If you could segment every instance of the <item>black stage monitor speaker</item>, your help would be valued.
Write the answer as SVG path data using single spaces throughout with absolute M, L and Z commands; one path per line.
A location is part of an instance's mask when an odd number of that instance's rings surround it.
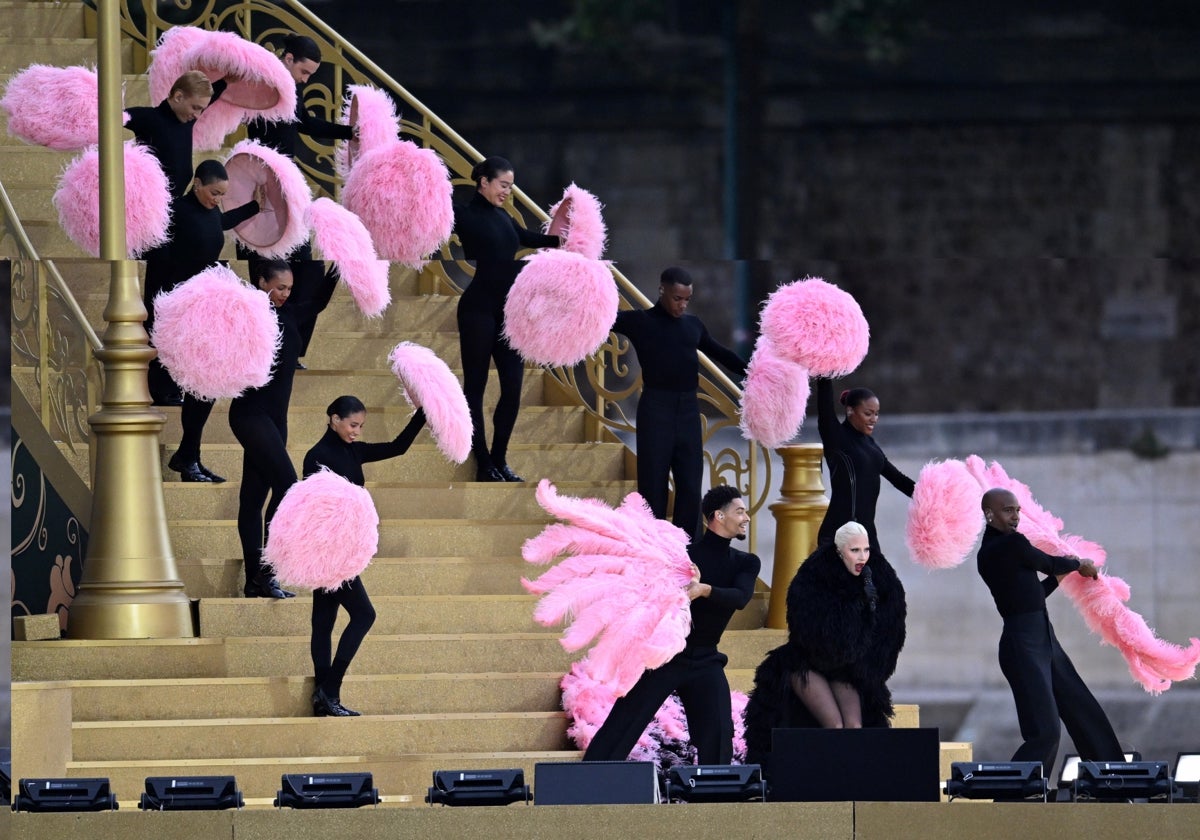
M 773 731 L 768 795 L 771 801 L 940 801 L 940 742 L 937 728 L 865 728 L 861 729 L 777 729 Z
M 602 762 L 544 762 L 535 764 L 534 805 L 621 804 L 656 804 L 659 800 L 659 789 L 655 765 L 651 762 L 606 761 Z
M 147 777 L 145 781 L 146 791 L 140 796 L 139 806 L 140 810 L 222 810 L 242 807 L 244 801 L 233 776 L 196 776 L 192 777 Z
M 281 788 L 274 801 L 275 807 L 308 808 L 355 808 L 367 805 L 377 805 L 379 801 L 379 792 L 373 785 L 372 773 L 302 774 L 284 774 L 281 779 Z
M 668 801 L 701 802 L 725 802 L 766 801 L 766 787 L 759 764 L 746 765 L 679 765 L 670 768 L 666 774 L 665 797 Z
M 12 800 L 11 779 L 11 761 L 0 761 L 0 805 L 9 806 Z
M 1174 778 L 1176 785 L 1184 797 L 1193 802 L 1200 802 L 1200 753 L 1194 752 L 1181 752 L 1177 755 Z
M 85 811 L 106 811 L 119 809 L 116 797 L 111 791 L 109 780 L 105 778 L 28 778 L 19 780 L 17 792 L 12 805 L 13 811 L 46 812 Z
M 451 771 L 447 770 L 433 771 L 433 784 L 428 790 L 425 801 L 430 804 L 439 804 L 453 806 L 468 805 L 491 806 L 502 806 L 522 801 L 528 804 L 530 797 L 530 788 L 524 782 L 523 769 L 501 769 L 495 770 Z
M 1169 802 L 1174 800 L 1174 783 L 1168 774 L 1167 763 L 1162 761 L 1130 762 L 1102 762 L 1080 761 L 1078 765 L 1078 774 L 1074 784 L 1074 799 L 1090 799 L 1114 801 L 1126 801 L 1138 799 L 1164 799 Z
M 1078 773 L 1078 766 L 1080 762 L 1080 755 L 1073 753 L 1068 753 L 1064 757 L 1055 787 L 1072 789 Z M 1137 750 L 1124 753 L 1125 762 L 1134 762 L 1141 761 L 1141 754 Z
M 951 766 L 951 778 L 946 781 L 946 793 L 950 799 L 958 798 L 1002 800 L 1019 800 L 1035 798 L 1045 801 L 1047 797 L 1047 785 L 1041 762 L 954 762 Z

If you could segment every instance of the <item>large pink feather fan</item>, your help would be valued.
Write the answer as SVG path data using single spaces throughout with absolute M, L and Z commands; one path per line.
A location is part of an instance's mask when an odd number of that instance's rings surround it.
M 355 161 L 365 153 L 381 148 L 396 140 L 400 133 L 400 122 L 395 103 L 389 93 L 369 85 L 350 85 L 347 89 L 342 112 L 342 123 L 357 128 L 358 138 L 339 144 L 335 152 L 335 169 L 343 179 L 347 177 Z
M 760 336 L 748 366 L 743 388 L 739 426 L 744 437 L 769 448 L 776 448 L 797 436 L 803 423 L 810 390 L 808 371 L 800 365 L 782 358 L 776 353 L 770 341 L 764 336 Z
M 780 356 L 806 367 L 813 376 L 836 378 L 846 375 L 858 367 L 868 351 L 869 327 L 859 305 L 851 295 L 822 279 L 811 277 L 782 286 L 769 296 L 760 315 L 760 331 L 771 341 Z
M 470 454 L 472 426 L 468 406 L 459 382 L 447 365 L 432 350 L 411 342 L 401 342 L 389 353 L 389 361 L 393 371 L 400 381 L 405 397 L 414 408 L 423 408 L 431 432 L 439 448 L 448 459 L 456 463 L 463 463 Z
M 184 391 L 202 399 L 234 398 L 248 389 L 264 386 L 270 379 L 272 363 L 282 337 L 268 295 L 246 284 L 231 270 L 215 264 L 153 300 L 155 319 L 152 338 L 162 363 Z
M 370 318 L 379 317 L 391 302 L 388 273 L 388 262 L 377 259 L 370 235 L 357 216 L 327 197 L 320 197 L 310 204 L 305 213 L 305 223 L 313 231 L 314 244 L 323 257 L 334 262 L 341 279 L 345 283 L 361 312 Z
M 150 52 L 151 61 L 147 70 L 147 78 L 151 103 L 156 105 L 166 99 L 176 80 L 186 72 L 200 69 L 185 62 L 193 50 L 203 44 L 209 36 L 209 31 L 197 27 L 183 26 L 175 26 L 162 33 L 155 49 Z
M 417 268 L 421 267 L 428 256 L 439 250 L 448 240 L 453 228 L 452 186 L 446 166 L 435 152 L 406 141 L 394 140 L 359 156 L 346 179 L 342 194 L 342 204 L 359 217 L 370 232 L 379 257 Z
M 568 621 L 561 643 L 570 652 L 594 643 L 588 654 L 595 676 L 612 686 L 617 695 L 625 695 L 645 669 L 659 667 L 681 650 L 690 628 L 690 612 L 686 589 L 692 566 L 686 551 L 688 537 L 681 529 L 655 518 L 640 495 L 631 492 L 616 510 L 599 500 L 559 496 L 551 482 L 542 479 L 537 490 L 537 499 L 545 510 L 565 522 L 549 526 L 522 546 L 524 560 L 541 565 L 564 558 L 534 581 L 521 580 L 526 590 L 542 596 L 534 611 L 534 619 L 545 627 Z
M 24 141 L 62 151 L 81 150 L 98 142 L 98 84 L 96 70 L 81 66 L 60 67 L 33 64 L 11 77 L 0 100 L 0 106 L 8 115 L 7 129 L 9 134 Z
M 909 506 L 906 528 L 906 542 L 914 562 L 931 569 L 944 569 L 956 567 L 967 558 L 983 532 L 984 520 L 980 506 L 981 494 L 978 484 L 961 461 L 949 460 L 942 462 L 930 462 L 922 468 Z
M 549 210 L 550 220 L 546 223 L 545 232 L 560 237 L 563 250 L 577 253 L 591 260 L 598 260 L 603 255 L 608 233 L 602 215 L 602 205 L 594 195 L 573 183 L 564 190 L 563 198 Z
M 1158 638 L 1142 617 L 1124 605 L 1130 596 L 1130 588 L 1124 580 L 1104 573 L 1095 581 L 1071 573 L 1062 580 L 1061 587 L 1074 602 L 1092 632 L 1100 636 L 1102 642 L 1118 648 L 1128 664 L 1131 674 L 1148 692 L 1157 693 L 1168 689 L 1174 681 L 1191 679 L 1200 660 L 1200 639 L 1193 637 L 1186 648 Z M 994 488 L 1008 489 L 1016 496 L 1021 508 L 1019 531 L 1036 547 L 1049 554 L 1079 556 L 1101 567 L 1107 558 L 1101 546 L 1077 536 L 1062 533 L 1063 522 L 1036 502 L 1027 486 L 1009 476 L 999 463 L 985 464 L 977 455 L 966 458 L 966 469 L 977 481 L 981 492 Z
M 260 185 L 265 189 L 266 201 L 257 214 L 234 228 L 234 235 L 240 243 L 266 258 L 284 258 L 308 240 L 309 230 L 304 215 L 312 201 L 311 188 L 292 158 L 256 141 L 246 139 L 235 145 L 225 163 L 229 179 L 229 186 L 223 205 L 231 210 L 252 200 L 255 188 Z
M 527 258 L 508 295 L 504 311 L 504 333 L 508 341 L 526 360 L 549 366 L 571 366 L 592 355 L 608 338 L 619 308 L 619 297 L 609 264 L 568 251 L 543 250 Z
M 207 107 L 194 122 L 192 133 L 193 147 L 194 151 L 215 151 L 224 147 L 226 139 L 246 121 L 246 109 L 227 103 L 222 99 L 218 99 Z
M 125 230 L 128 256 L 136 257 L 168 240 L 171 203 L 168 182 L 159 162 L 148 148 L 129 140 L 124 143 L 125 213 Z M 100 255 L 100 167 L 98 150 L 92 147 L 75 159 L 64 169 L 53 197 L 61 227 L 71 240 L 94 258 Z
M 263 558 L 283 584 L 313 589 L 334 590 L 362 573 L 367 567 L 378 549 L 379 517 L 369 491 L 325 468 L 293 485 L 284 496 L 272 520 Z

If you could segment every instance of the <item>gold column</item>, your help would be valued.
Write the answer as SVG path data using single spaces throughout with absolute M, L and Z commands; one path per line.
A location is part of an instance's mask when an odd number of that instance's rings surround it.
M 769 506 L 776 519 L 776 534 L 771 589 L 766 626 L 775 629 L 786 629 L 786 599 L 787 589 L 801 564 L 815 549 L 820 525 L 828 506 L 822 483 L 821 464 L 823 449 L 820 444 L 799 444 L 781 447 L 777 451 L 785 462 L 780 501 Z
M 98 4 L 101 213 L 101 257 L 111 262 L 111 279 L 102 349 L 94 354 L 104 367 L 104 386 L 99 411 L 89 418 L 95 442 L 93 500 L 88 550 L 78 593 L 71 607 L 66 636 L 75 639 L 172 638 L 195 636 L 190 604 L 177 570 L 166 526 L 159 456 L 159 435 L 165 423 L 165 415 L 151 407 L 147 381 L 148 362 L 155 356 L 143 324 L 147 314 L 141 300 L 136 264 L 127 259 L 125 244 L 123 155 L 121 132 L 121 74 L 118 0 L 100 0 Z

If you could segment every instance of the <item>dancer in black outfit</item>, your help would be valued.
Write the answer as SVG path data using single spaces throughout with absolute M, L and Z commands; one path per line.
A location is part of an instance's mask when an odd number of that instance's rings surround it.
M 356 128 L 321 119 L 311 114 L 304 103 L 303 88 L 318 69 L 322 58 L 318 45 L 309 37 L 292 34 L 284 38 L 281 60 L 296 85 L 295 122 L 254 120 L 247 124 L 247 136 L 293 159 L 299 150 L 301 134 L 320 139 L 349 140 L 356 136 Z M 327 271 L 324 262 L 313 260 L 311 245 L 306 242 L 289 256 L 294 278 L 294 287 L 289 306 L 298 309 L 296 321 L 301 338 L 300 357 L 304 357 L 311 341 L 318 315 L 327 307 L 339 278 L 332 264 Z M 260 258 L 250 250 L 239 247 L 238 258 L 249 260 L 252 264 Z
M 318 589 L 313 591 L 310 652 L 313 660 L 316 686 L 312 699 L 314 714 L 318 716 L 356 716 L 360 714 L 341 705 L 340 692 L 343 679 L 352 660 L 375 619 L 376 614 L 361 578 L 357 576 L 333 591 Z M 389 443 L 366 443 L 357 441 L 365 422 L 366 410 L 362 402 L 354 396 L 341 396 L 327 407 L 328 427 L 322 439 L 306 454 L 303 464 L 304 478 L 326 468 L 361 487 L 365 482 L 361 464 L 396 457 L 404 454 L 425 424 L 424 409 L 418 409 L 404 430 Z M 332 655 L 332 634 L 339 606 L 346 608 L 350 620 L 338 642 L 336 656 Z
M 521 248 L 559 247 L 559 237 L 539 234 L 522 227 L 503 208 L 515 184 L 512 164 L 502 157 L 489 157 L 474 166 L 471 176 L 477 190 L 469 204 L 454 206 L 455 230 L 467 259 L 477 263 L 474 278 L 461 296 L 457 311 L 465 393 L 473 426 L 472 448 L 477 468 L 476 481 L 524 481 L 507 465 L 507 449 L 519 411 L 524 369 L 522 358 L 502 336 L 505 300 L 521 267 L 515 256 Z M 484 426 L 483 400 L 488 378 L 489 358 L 495 362 L 501 391 L 493 416 L 493 440 L 489 450 Z
M 151 331 L 154 321 L 154 297 L 161 292 L 167 292 L 217 262 L 224 244 L 224 231 L 257 214 L 263 197 L 261 187 L 255 190 L 255 199 L 229 212 L 223 212 L 219 204 L 228 189 L 228 178 L 224 168 L 217 160 L 205 160 L 196 168 L 192 191 L 173 200 L 170 241 L 146 255 L 147 264 L 143 292 L 143 301 L 147 311 L 146 329 Z M 179 388 L 156 357 L 150 361 L 148 383 L 153 403 L 157 405 L 182 405 L 181 418 L 183 435 L 178 449 L 168 462 L 169 468 L 180 473 L 184 482 L 222 482 L 226 479 L 211 472 L 201 463 L 200 452 L 203 428 L 212 410 L 213 402 L 189 395 L 181 397 Z
M 643 386 L 637 408 L 637 487 L 657 518 L 666 518 L 669 491 L 668 476 L 673 476 L 676 491 L 672 522 L 693 537 L 699 528 L 700 500 L 703 469 L 703 446 L 697 390 L 699 386 L 699 351 L 704 353 L 741 378 L 745 374 L 746 364 L 737 354 L 713 340 L 699 318 L 685 313 L 693 292 L 692 278 L 683 268 L 671 267 L 662 272 L 658 300 L 650 309 L 619 312 L 613 330 L 629 338 L 641 363 Z
M 125 109 L 130 118 L 125 125 L 141 143 L 147 146 L 158 159 L 168 179 L 171 198 L 176 199 L 185 193 L 193 178 L 193 130 L 195 121 L 209 104 L 223 92 L 226 86 L 224 79 L 212 84 L 202 71 L 188 71 L 174 82 L 167 99 L 153 107 L 140 106 Z
M 702 501 L 707 532 L 687 549 L 699 573 L 687 587 L 691 605 L 692 626 L 684 650 L 659 668 L 647 670 L 626 695 L 618 699 L 584 754 L 584 761 L 625 760 L 666 698 L 677 691 L 686 715 L 689 734 L 700 764 L 730 764 L 733 752 L 733 729 L 730 688 L 723 668 L 729 659 L 716 648 L 734 612 L 745 607 L 751 599 L 760 568 L 759 557 L 731 548 L 731 539 L 744 539 L 750 516 L 738 490 L 725 484 L 710 489 Z
M 770 651 L 755 672 L 755 684 L 745 711 L 748 761 L 769 767 L 772 729 L 801 727 L 848 728 L 887 727 L 894 710 L 886 681 L 894 671 L 903 636 L 904 612 L 903 592 L 890 566 L 872 567 L 868 530 L 858 522 L 847 522 L 836 531 L 833 543 L 821 545 L 801 566 L 787 590 L 788 643 Z
M 1076 573 L 1095 580 L 1099 574 L 1092 561 L 1049 555 L 1036 548 L 1017 530 L 1021 505 L 1012 492 L 995 487 L 983 495 L 982 506 L 987 523 L 977 557 L 977 569 L 990 590 L 1003 621 L 998 660 L 1014 697 L 1023 743 L 1012 756 L 1011 761 L 1040 761 L 1048 776 L 1058 753 L 1061 718 L 1081 758 L 1090 761 L 1124 761 L 1124 752 L 1108 718 L 1057 641 L 1044 601 L 1067 574 Z
M 290 310 L 284 306 L 291 292 L 292 274 L 287 262 L 271 260 L 257 264 L 257 287 L 268 293 L 281 329 L 282 341 L 276 354 L 269 382 L 232 400 L 229 412 L 229 426 L 244 450 L 237 526 L 245 564 L 246 578 L 244 593 L 247 597 L 285 598 L 294 595 L 279 588 L 270 568 L 262 563 L 261 553 L 272 518 L 285 493 L 298 479 L 287 449 L 287 416 L 299 347 L 299 334 Z
M 874 521 L 881 477 L 885 478 L 910 499 L 914 490 L 914 482 L 891 464 L 873 438 L 880 407 L 878 398 L 867 388 L 857 388 L 842 392 L 840 403 L 846 407 L 845 422 L 838 422 L 834 406 L 833 385 L 829 379 L 817 379 L 818 428 L 830 474 L 831 489 L 828 508 L 819 530 L 818 544 L 831 544 L 835 530 L 848 521 L 855 521 L 867 528 L 873 555 L 882 558 Z

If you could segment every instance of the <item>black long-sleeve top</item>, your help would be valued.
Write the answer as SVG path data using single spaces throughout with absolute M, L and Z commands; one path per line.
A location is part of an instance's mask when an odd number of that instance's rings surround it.
M 145 255 L 148 261 L 169 262 L 172 275 L 184 279 L 189 278 L 218 260 L 225 241 L 224 233 L 258 213 L 260 205 L 254 200 L 224 213 L 219 207 L 207 208 L 201 204 L 193 191 L 173 200 L 171 224 L 168 242 Z
M 1047 554 L 1033 546 L 1025 536 L 1018 532 L 1004 533 L 988 525 L 985 529 L 977 558 L 977 570 L 990 590 L 1000 615 L 1004 617 L 1045 610 L 1045 598 L 1056 590 L 1059 582 L 1056 576 L 1076 571 L 1080 566 L 1080 560 Z M 1045 579 L 1039 579 L 1039 573 L 1046 575 Z
M 699 362 L 697 351 L 703 352 L 739 377 L 744 376 L 747 364 L 735 353 L 714 340 L 698 317 L 686 313 L 678 318 L 674 317 L 657 301 L 651 308 L 643 310 L 630 310 L 619 312 L 612 331 L 623 334 L 631 341 L 641 365 L 644 387 L 673 392 L 695 392 L 699 385 Z
M 308 477 L 325 467 L 356 485 L 363 487 L 365 480 L 361 465 L 400 456 L 407 452 L 426 421 L 424 410 L 419 408 L 407 425 L 392 441 L 375 443 L 359 442 L 347 443 L 331 428 L 327 428 L 321 440 L 306 453 L 303 463 L 303 477 Z
M 880 550 L 874 521 L 881 476 L 911 499 L 914 491 L 914 481 L 892 465 L 873 438 L 853 428 L 849 421 L 838 421 L 834 404 L 833 385 L 830 380 L 822 378 L 817 380 L 818 428 L 830 474 L 830 498 L 828 508 L 819 530 L 818 544 L 832 543 L 836 530 L 848 521 L 856 521 L 867 529 L 873 553 Z
M 249 390 L 231 401 L 229 415 L 231 420 L 252 415 L 264 414 L 270 417 L 280 431 L 285 443 L 287 438 L 287 414 L 302 342 L 296 319 L 295 311 L 286 307 L 274 309 L 280 328 L 282 340 L 273 362 L 270 379 L 264 386 Z
M 521 248 L 559 247 L 560 241 L 557 236 L 541 234 L 520 226 L 512 216 L 503 209 L 492 204 L 476 191 L 468 205 L 454 205 L 454 230 L 462 245 L 465 257 L 476 262 L 476 271 L 473 279 L 461 297 L 460 307 L 478 309 L 502 313 L 505 301 L 522 264 L 514 258 Z
M 302 86 L 297 84 L 295 122 L 267 121 L 260 118 L 251 121 L 247 126 L 247 136 L 277 151 L 290 157 L 295 155 L 300 134 L 323 139 L 337 139 L 348 140 L 353 137 L 353 130 L 351 126 L 327 121 L 312 115 L 304 104 Z
M 732 548 L 730 540 L 707 530 L 702 537 L 688 547 L 689 556 L 701 572 L 700 582 L 712 587 L 711 595 L 691 600 L 692 627 L 687 639 L 687 648 L 716 647 L 734 612 L 745 607 L 752 598 L 760 567 L 760 561 L 757 556 Z
M 138 141 L 147 146 L 158 159 L 168 179 L 171 197 L 178 198 L 186 192 L 194 177 L 193 158 L 193 135 L 194 121 L 181 122 L 171 109 L 168 99 L 153 107 L 145 106 L 125 108 L 131 119 L 124 126 L 130 130 Z M 214 94 L 211 101 L 216 101 L 227 86 L 223 79 L 213 83 Z

